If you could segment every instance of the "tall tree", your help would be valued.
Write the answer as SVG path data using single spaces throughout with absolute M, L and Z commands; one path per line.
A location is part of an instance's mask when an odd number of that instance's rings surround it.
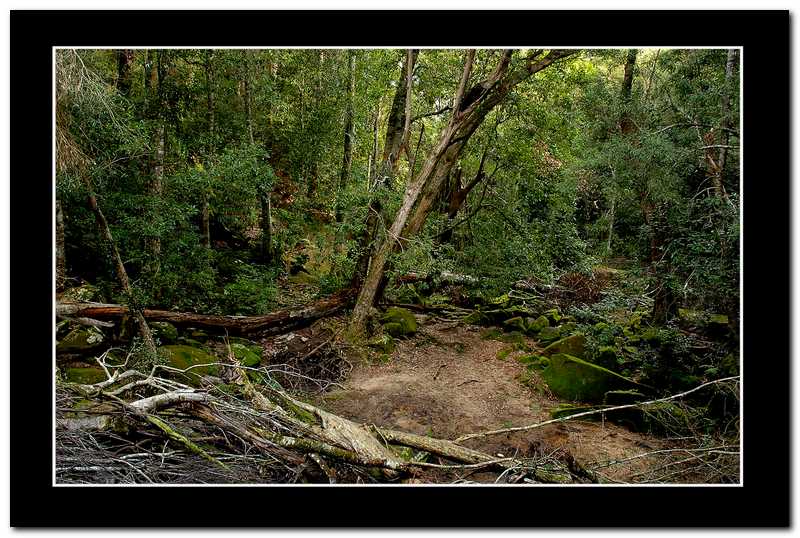
M 121 95 L 127 97 L 129 96 L 132 84 L 132 75 L 131 70 L 134 59 L 134 51 L 130 49 L 115 50 L 117 62 L 117 78 L 116 85 L 117 89 Z
M 391 190 L 394 186 L 394 180 L 396 175 L 401 152 L 407 140 L 410 122 L 411 95 L 414 67 L 420 50 L 410 49 L 405 53 L 400 74 L 398 78 L 391 109 L 387 121 L 387 128 L 384 141 L 381 163 L 376 169 L 376 175 L 372 183 L 380 182 Z
M 379 238 L 366 275 L 361 285 L 351 319 L 351 331 L 356 334 L 364 333 L 369 312 L 376 299 L 390 255 L 402 240 L 417 234 L 421 229 L 447 177 L 469 139 L 490 112 L 507 97 L 518 84 L 550 65 L 557 60 L 576 53 L 568 50 L 551 50 L 546 55 L 544 50 L 532 50 L 526 57 L 521 67 L 510 69 L 513 50 L 502 51 L 500 60 L 490 75 L 467 92 L 472 72 L 476 50 L 470 49 L 465 56 L 464 69 L 454 97 L 450 121 L 441 132 L 437 141 L 429 152 L 421 170 L 407 188 L 401 205 L 391 226 L 383 236 Z
M 150 158 L 150 174 L 147 189 L 149 195 L 154 205 L 162 197 L 166 143 L 167 104 L 166 99 L 166 80 L 169 72 L 170 52 L 165 50 L 158 51 L 148 50 L 146 73 L 146 91 L 148 116 L 153 127 L 151 143 L 152 147 Z M 161 240 L 159 233 L 155 231 L 145 236 L 145 247 L 148 257 L 145 263 L 145 272 L 150 275 L 156 275 L 160 272 Z

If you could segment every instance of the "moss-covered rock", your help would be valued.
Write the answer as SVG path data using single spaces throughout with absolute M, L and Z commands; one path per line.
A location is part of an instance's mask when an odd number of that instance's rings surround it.
M 572 334 L 577 328 L 577 323 L 570 321 L 572 322 L 562 323 L 560 327 L 560 332 L 562 336 Z
M 556 340 L 560 338 L 561 333 L 559 327 L 548 327 L 543 328 L 538 334 L 538 339 L 543 342 L 551 342 Z
M 597 351 L 592 362 L 606 368 L 612 369 L 618 367 L 617 348 L 613 346 L 601 346 Z
M 149 324 L 156 338 L 163 344 L 173 344 L 177 342 L 178 336 L 178 331 L 176 327 L 170 323 L 166 322 L 159 322 L 150 322 Z
M 542 355 L 549 356 L 560 353 L 565 353 L 579 358 L 583 358 L 585 353 L 585 337 L 582 333 L 578 333 L 556 341 L 547 346 L 542 352 Z
M 96 327 L 91 326 L 89 327 L 80 326 L 73 329 L 61 340 L 57 344 L 56 349 L 58 353 L 69 353 L 78 354 L 89 353 L 103 346 L 105 339 L 104 334 Z
M 484 324 L 488 320 L 487 316 L 482 313 L 482 312 L 478 310 L 474 310 L 474 311 L 465 317 L 464 317 L 462 321 L 467 324 L 478 325 Z
M 553 393 L 562 398 L 580 401 L 602 401 L 607 392 L 613 390 L 634 388 L 638 386 L 635 382 L 605 368 L 570 355 L 561 353 L 550 356 L 550 364 L 541 374 Z
M 381 334 L 383 335 L 378 335 L 370 339 L 367 343 L 369 347 L 377 350 L 385 354 L 390 354 L 394 351 L 395 345 L 395 341 L 390 335 L 386 334 Z
M 74 383 L 87 384 L 95 384 L 107 380 L 108 378 L 103 370 L 99 367 L 74 367 L 64 369 L 64 376 L 66 380 Z
M 709 318 L 709 324 L 714 325 L 721 326 L 725 326 L 729 325 L 729 319 L 727 315 L 719 314 L 711 314 Z
M 159 348 L 167 360 L 168 365 L 183 370 L 198 365 L 216 363 L 220 362 L 218 358 L 201 349 L 186 345 L 167 345 Z M 190 376 L 199 378 L 205 375 L 211 375 L 215 376 L 219 375 L 219 367 L 215 365 L 210 366 L 198 366 L 188 371 Z
M 537 365 L 541 362 L 542 356 L 538 354 L 526 354 L 516 358 L 517 361 L 523 364 L 528 365 L 534 364 Z
M 413 314 L 409 310 L 398 307 L 391 307 L 381 316 L 380 320 L 383 325 L 384 331 L 394 337 L 407 336 L 416 333 L 417 329 L 417 324 L 416 319 Z
M 246 345 L 239 343 L 231 343 L 230 346 L 235 357 L 243 366 L 250 367 L 257 367 L 261 361 L 261 357 L 260 353 L 256 353 Z
M 528 324 L 527 332 L 532 335 L 537 335 L 545 328 L 549 326 L 549 321 L 546 316 L 542 315 L 537 318 Z
M 552 309 L 548 310 L 542 314 L 545 316 L 555 324 L 561 320 L 562 316 L 557 307 Z
M 507 327 L 516 329 L 523 332 L 527 331 L 528 328 L 524 320 L 521 316 L 515 316 L 503 322 L 503 325 Z
M 195 340 L 202 341 L 204 341 L 208 339 L 208 335 L 205 331 L 199 330 L 194 330 L 190 333 L 190 337 Z

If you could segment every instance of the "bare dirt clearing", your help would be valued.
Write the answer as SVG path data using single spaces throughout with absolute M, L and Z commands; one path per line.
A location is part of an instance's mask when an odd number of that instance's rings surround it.
M 454 439 L 463 434 L 537 423 L 552 418 L 548 412 L 561 402 L 547 395 L 545 386 L 535 378 L 530 381 L 534 389 L 520 382 L 526 368 L 514 359 L 514 352 L 504 359 L 497 358 L 497 352 L 510 346 L 500 341 L 482 339 L 479 327 L 436 322 L 420 318 L 423 322 L 416 337 L 400 342 L 387 362 L 356 365 L 341 389 L 328 392 L 321 396 L 318 403 L 333 412 L 359 422 L 441 438 Z M 523 456 L 565 448 L 583 465 L 626 458 L 666 447 L 665 441 L 651 436 L 633 432 L 609 422 L 585 422 L 576 420 L 565 423 L 549 425 L 531 431 L 497 435 L 466 441 L 465 446 L 504 456 Z M 643 471 L 652 462 L 646 457 L 634 460 L 628 464 L 605 468 L 600 471 L 610 480 L 624 480 L 626 476 Z

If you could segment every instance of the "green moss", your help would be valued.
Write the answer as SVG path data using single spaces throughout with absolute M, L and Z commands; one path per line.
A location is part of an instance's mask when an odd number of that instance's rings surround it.
M 560 336 L 560 328 L 556 327 L 545 327 L 538 333 L 538 340 L 545 342 L 551 342 L 558 339 Z
M 103 370 L 98 367 L 79 367 L 75 368 L 65 368 L 65 378 L 71 382 L 83 384 L 95 384 L 107 380 L 108 378 Z
M 546 316 L 542 315 L 537 318 L 528 324 L 527 331 L 530 334 L 535 336 L 541 332 L 545 328 L 549 326 L 549 321 Z
M 487 321 L 487 317 L 483 313 L 478 310 L 474 310 L 474 311 L 465 317 L 464 317 L 462 321 L 467 324 L 478 325 L 485 323 Z
M 495 327 L 492 327 L 481 331 L 481 338 L 485 340 L 495 340 L 502 336 L 503 334 L 501 330 Z
M 530 364 L 536 364 L 538 365 L 542 357 L 537 354 L 526 354 L 528 355 L 523 355 L 516 358 L 517 361 L 523 364 L 529 365 Z
M 176 342 L 178 338 L 178 331 L 176 327 L 170 323 L 166 322 L 150 322 L 150 326 L 153 331 L 155 337 L 163 344 L 172 344 Z
M 719 369 L 723 376 L 726 377 L 738 375 L 739 371 L 739 362 L 737 357 L 733 354 L 729 354 L 724 357 L 720 362 Z
M 61 296 L 61 300 L 65 302 L 86 302 L 99 301 L 101 298 L 99 288 L 90 284 L 84 284 L 80 286 L 71 288 L 64 291 Z
M 614 368 L 618 365 L 617 354 L 617 349 L 612 346 L 601 346 L 598 350 L 595 356 L 595 360 L 592 362 L 607 368 Z
M 524 344 L 525 342 L 524 336 L 521 332 L 517 331 L 512 331 L 512 332 L 501 334 L 497 339 L 505 343 L 520 344 Z
M 569 323 L 564 323 L 560 326 L 560 330 L 562 335 L 570 334 L 577 329 L 577 324 L 574 322 L 567 322 Z
M 512 347 L 508 347 L 500 349 L 496 354 L 496 358 L 500 360 L 504 360 L 507 359 L 509 354 L 514 351 L 513 345 Z
M 503 322 L 503 325 L 510 328 L 514 328 L 520 331 L 525 332 L 527 329 L 524 319 L 520 316 L 515 316 Z
M 218 358 L 200 349 L 186 345 L 169 345 L 159 347 L 163 351 L 169 365 L 182 370 L 196 365 L 214 363 L 220 362 Z M 191 376 L 198 377 L 206 375 L 213 375 L 215 376 L 219 374 L 219 367 L 215 365 L 213 366 L 205 366 L 193 368 L 187 373 Z
M 381 316 L 380 320 L 383 325 L 384 331 L 395 337 L 405 336 L 414 334 L 417 330 L 417 324 L 416 319 L 413 314 L 409 310 L 397 307 L 391 307 Z
M 239 343 L 231 343 L 230 346 L 235 357 L 243 366 L 250 367 L 257 367 L 261 361 L 261 355 L 256 353 L 251 349 L 243 344 Z
M 562 317 L 557 307 L 544 312 L 544 315 L 550 320 L 555 323 L 558 323 L 561 319 Z
M 729 325 L 729 320 L 728 316 L 721 314 L 711 314 L 709 320 L 709 324 L 724 325 Z
M 541 374 L 553 393 L 562 398 L 581 401 L 601 401 L 608 391 L 619 389 L 628 389 L 637 386 L 635 382 L 605 368 L 566 354 L 555 354 L 550 357 L 550 364 Z
M 383 335 L 378 335 L 370 339 L 367 343 L 368 346 L 381 352 L 388 355 L 394 351 L 395 346 L 395 342 L 393 338 L 387 334 L 381 334 Z
M 561 418 L 592 410 L 599 409 L 594 406 L 577 405 L 568 403 L 561 403 L 550 411 L 551 418 Z M 589 420 L 599 420 L 602 416 L 599 414 L 595 415 L 590 415 L 585 418 Z
M 550 344 L 543 350 L 542 355 L 549 356 L 559 353 L 565 353 L 576 357 L 583 358 L 585 351 L 585 336 L 580 333 L 558 340 Z
M 76 327 L 65 336 L 62 340 L 57 343 L 56 349 L 58 353 L 87 353 L 102 346 L 105 338 L 102 332 L 96 327 Z

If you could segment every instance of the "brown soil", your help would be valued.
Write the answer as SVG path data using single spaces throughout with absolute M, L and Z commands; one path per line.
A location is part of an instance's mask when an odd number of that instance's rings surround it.
M 400 342 L 387 362 L 356 365 L 341 389 L 324 393 L 318 403 L 333 412 L 362 423 L 452 440 L 464 434 L 538 423 L 552 418 L 548 412 L 561 402 L 548 394 L 545 385 L 534 375 L 524 383 L 526 368 L 514 358 L 521 352 L 514 352 L 504 359 L 497 358 L 498 351 L 511 346 L 502 342 L 482 339 L 478 327 L 430 321 L 420 316 L 420 330 L 414 338 Z M 665 442 L 651 436 L 633 432 L 614 424 L 573 420 L 523 432 L 496 435 L 465 441 L 465 445 L 500 456 L 524 456 L 565 448 L 583 465 L 621 459 L 665 447 Z M 639 458 L 628 464 L 604 468 L 600 471 L 610 480 L 622 480 L 652 464 L 647 458 Z

